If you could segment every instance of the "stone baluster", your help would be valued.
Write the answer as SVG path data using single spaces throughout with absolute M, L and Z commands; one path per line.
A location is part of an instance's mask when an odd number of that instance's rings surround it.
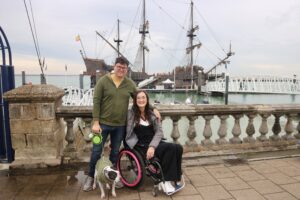
M 262 117 L 262 121 L 261 125 L 259 129 L 259 131 L 261 135 L 258 137 L 256 138 L 260 141 L 263 142 L 268 140 L 266 136 L 268 132 L 267 118 L 271 115 L 268 113 L 264 113 L 259 115 Z
M 228 142 L 225 138 L 227 134 L 227 126 L 226 121 L 228 117 L 228 115 L 219 115 L 218 117 L 220 118 L 221 122 L 220 121 L 220 126 L 218 130 L 219 139 L 216 140 L 216 143 L 219 144 L 227 144 Z
M 173 123 L 173 129 L 171 135 L 172 139 L 173 137 L 173 142 L 179 144 L 178 138 L 179 140 L 180 135 L 178 127 L 178 122 L 180 118 L 180 116 L 171 116 L 173 117 L 169 117 L 172 119 Z
M 92 148 L 92 145 L 91 138 L 89 138 L 89 133 L 91 132 L 92 126 L 91 128 L 92 124 L 91 123 L 93 119 L 91 118 L 85 118 L 83 119 L 85 123 L 84 139 L 85 141 L 86 142 L 84 147 L 83 150 L 85 152 L 90 152 Z
M 255 143 L 256 139 L 255 141 L 255 137 L 254 139 L 253 136 L 255 133 L 255 128 L 253 123 L 254 117 L 255 119 L 256 114 L 247 114 L 248 120 L 248 124 L 246 128 L 246 131 L 247 137 L 246 137 L 242 140 L 247 143 Z
M 274 114 L 275 120 L 274 124 L 272 128 L 273 135 L 269 137 L 271 138 L 270 139 L 273 141 L 279 141 L 281 138 L 279 136 L 280 131 L 281 133 L 280 118 L 283 115 L 279 114 Z
M 300 122 L 299 120 L 297 127 L 297 129 L 298 133 L 296 135 L 295 133 L 295 138 L 300 139 Z M 297 116 L 300 117 L 300 115 Z
M 188 141 L 186 141 L 186 145 L 190 147 L 195 147 L 197 146 L 197 142 L 195 140 L 196 134 L 195 125 L 195 121 L 197 118 L 197 116 L 189 116 L 187 117 L 189 120 L 189 128 L 187 133 Z
M 75 138 L 73 130 L 73 126 L 74 118 L 65 118 L 65 120 L 67 124 L 67 132 L 65 138 L 65 139 L 67 142 L 67 144 L 64 150 L 64 157 L 66 158 L 75 159 L 77 156 L 77 154 L 74 142 Z
M 240 114 L 235 114 L 234 116 L 233 114 L 234 120 L 235 118 L 233 129 L 232 127 L 232 132 L 233 136 L 230 140 L 230 143 L 235 144 L 242 143 L 242 141 L 239 137 L 241 133 L 240 120 L 240 118 L 244 115 Z
M 210 121 L 213 117 L 213 115 L 206 115 L 202 117 L 205 119 L 205 126 L 204 128 L 203 135 L 205 139 L 201 141 L 202 145 L 206 146 L 214 144 L 213 143 L 211 139 L 210 139 L 212 135 L 212 131 Z
M 286 134 L 283 136 L 281 137 L 285 140 L 290 140 L 294 139 L 293 135 L 292 134 L 294 130 L 293 124 L 292 122 L 292 118 L 296 115 L 294 114 L 286 114 L 287 120 L 284 130 L 285 130 Z

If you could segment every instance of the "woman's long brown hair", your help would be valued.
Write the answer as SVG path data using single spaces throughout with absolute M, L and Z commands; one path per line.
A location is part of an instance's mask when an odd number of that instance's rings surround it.
M 139 124 L 141 116 L 141 112 L 137 104 L 137 95 L 141 93 L 144 93 L 146 96 L 147 102 L 145 108 L 145 120 L 147 120 L 150 124 L 151 122 L 151 110 L 149 104 L 149 97 L 146 91 L 142 90 L 138 90 L 134 95 L 133 100 L 133 106 L 132 108 L 134 112 L 134 118 L 135 124 Z

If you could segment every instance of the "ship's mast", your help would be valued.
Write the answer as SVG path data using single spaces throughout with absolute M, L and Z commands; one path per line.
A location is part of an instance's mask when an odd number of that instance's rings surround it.
M 148 49 L 145 45 L 145 40 L 146 34 L 148 34 L 149 33 L 148 28 L 148 21 L 146 19 L 145 1 L 146 0 L 143 0 L 143 7 L 142 20 L 142 24 L 139 30 L 139 33 L 142 35 L 140 45 L 142 48 L 142 72 L 145 73 L 145 50 L 149 51 L 148 50 Z
M 188 38 L 189 36 L 189 45 L 190 45 L 186 50 L 187 54 L 191 53 L 190 54 L 190 64 L 189 62 L 191 69 L 191 89 L 195 89 L 193 88 L 194 82 L 193 65 L 193 50 L 196 46 L 198 49 L 201 45 L 201 43 L 199 43 L 195 45 L 193 44 L 193 40 L 196 35 L 195 36 L 194 32 L 199 29 L 198 25 L 194 27 L 193 20 L 193 1 L 191 1 L 191 12 L 190 17 L 191 19 L 190 30 L 188 30 L 187 35 Z
M 118 18 L 117 23 L 117 39 L 113 39 L 115 40 L 113 41 L 117 43 L 117 54 L 119 58 L 120 56 L 120 43 L 124 41 L 120 39 L 120 28 L 119 23 L 120 25 L 120 21 Z

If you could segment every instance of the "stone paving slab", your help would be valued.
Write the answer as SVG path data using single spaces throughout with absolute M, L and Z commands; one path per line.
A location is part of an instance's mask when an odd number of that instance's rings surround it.
M 297 181 L 297 180 L 284 174 L 280 172 L 277 173 L 265 174 L 266 179 L 267 178 L 276 184 L 282 185 L 283 184 L 296 183 Z
M 160 191 L 157 197 L 153 197 L 151 192 L 153 187 L 152 179 L 146 178 L 144 184 L 138 189 L 133 189 L 127 188 L 117 189 L 117 197 L 113 198 L 107 190 L 105 199 L 109 200 L 113 199 L 116 200 L 120 199 L 129 200 L 146 200 L 150 199 L 163 200 L 171 199 L 172 200 L 259 200 L 263 199 L 268 200 L 291 200 L 300 199 L 300 157 L 295 158 L 273 159 L 232 165 L 228 164 L 218 164 L 207 166 L 196 166 L 184 167 L 183 170 L 186 183 L 186 187 L 182 190 L 172 196 L 168 196 Z M 35 200 L 39 199 L 44 200 L 93 200 L 100 199 L 100 192 L 99 188 L 89 192 L 81 191 L 87 176 L 84 171 L 70 171 L 52 172 L 42 175 L 35 175 L 33 174 L 29 176 L 26 169 L 26 175 L 20 175 L 6 176 L 0 173 L 0 200 Z
M 280 192 L 284 191 L 280 187 L 276 185 L 272 182 L 269 180 L 257 180 L 259 181 L 254 181 L 248 182 L 249 185 L 261 194 L 267 194 Z
M 265 179 L 264 177 L 254 170 L 248 170 L 244 171 L 239 171 L 235 173 L 239 176 L 239 177 L 245 181 L 252 181 Z
M 232 198 L 232 194 L 231 196 L 221 185 L 214 185 L 216 186 L 212 186 L 198 187 L 197 189 L 200 193 L 202 197 L 206 200 L 219 200 Z
M 240 190 L 250 188 L 250 186 L 244 181 L 240 178 L 238 177 L 232 177 L 234 178 L 230 178 L 218 179 L 221 184 L 226 188 L 224 189 L 231 190 Z
M 200 175 L 195 175 L 189 176 L 189 178 L 192 184 L 197 187 L 199 186 L 203 186 L 216 185 L 218 184 L 217 180 L 212 176 L 209 174 L 202 174 Z
M 241 190 L 231 191 L 231 193 L 234 197 L 235 199 L 242 200 L 265 200 L 265 198 L 253 189 L 244 189 L 246 190 Z
M 229 168 L 225 167 L 219 167 L 217 168 L 212 168 L 208 169 L 208 170 L 213 177 L 218 178 L 225 178 L 234 177 L 236 176 Z
M 296 200 L 298 199 L 294 197 L 290 194 L 286 192 L 282 192 L 280 193 L 276 193 L 265 195 L 265 198 L 268 200 Z
M 282 185 L 282 188 L 289 192 L 291 194 L 299 199 L 300 199 L 300 183 L 296 183 L 294 184 Z

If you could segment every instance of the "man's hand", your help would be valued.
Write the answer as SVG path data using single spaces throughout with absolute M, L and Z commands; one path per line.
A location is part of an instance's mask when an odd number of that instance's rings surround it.
M 147 160 L 151 160 L 149 159 L 153 158 L 155 152 L 155 148 L 150 146 L 147 151 L 147 155 L 146 156 Z
M 98 134 L 102 132 L 102 130 L 100 126 L 99 121 L 95 121 L 93 124 L 92 128 L 92 132 L 97 133 Z
M 157 119 L 158 117 L 158 120 L 161 120 L 161 116 L 159 111 L 155 108 L 154 110 L 153 108 L 153 112 Z

